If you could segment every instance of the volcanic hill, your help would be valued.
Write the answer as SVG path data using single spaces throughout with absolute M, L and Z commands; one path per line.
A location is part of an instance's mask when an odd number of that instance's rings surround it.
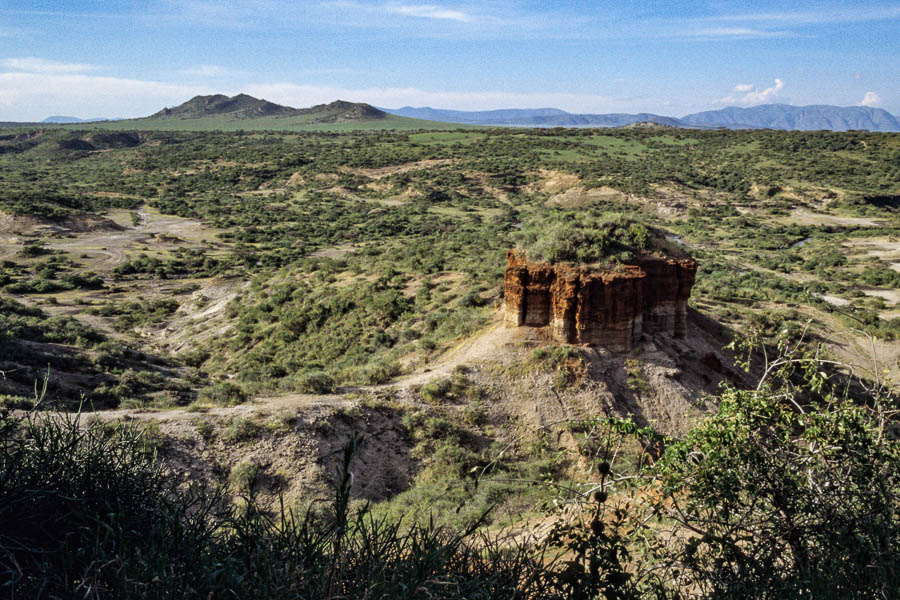
M 274 103 L 245 94 L 239 94 L 231 97 L 221 94 L 194 97 L 178 106 L 164 108 L 147 117 L 89 124 L 90 128 L 122 130 L 180 130 L 195 131 L 272 130 L 290 131 L 309 130 L 400 129 L 421 129 L 446 128 L 446 124 L 441 124 L 389 114 L 365 103 L 357 103 L 339 100 L 306 108 L 295 108 Z M 84 128 L 86 123 L 77 123 L 69 126 Z

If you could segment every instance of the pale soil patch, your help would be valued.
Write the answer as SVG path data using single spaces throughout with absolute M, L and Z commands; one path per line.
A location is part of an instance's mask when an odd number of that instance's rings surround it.
M 159 348 L 176 354 L 196 347 L 199 343 L 227 332 L 232 326 L 225 316 L 225 310 L 228 305 L 249 283 L 234 279 L 211 279 L 209 280 L 192 280 L 191 283 L 197 283 L 202 287 L 183 301 L 173 317 L 162 329 L 152 329 L 149 334 Z
M 390 175 L 444 165 L 455 164 L 460 161 L 457 159 L 428 159 L 399 165 L 377 168 L 358 168 L 342 167 L 342 171 L 367 177 L 374 179 L 379 179 Z
M 844 217 L 814 212 L 806 209 L 795 209 L 790 216 L 780 219 L 785 222 L 808 225 L 841 225 L 877 227 L 881 225 L 880 222 L 872 219 L 860 217 Z
M 866 295 L 872 297 L 878 297 L 883 299 L 894 306 L 900 302 L 900 290 L 882 289 L 862 289 L 861 291 Z
M 238 465 L 251 465 L 259 471 L 253 489 L 261 506 L 277 509 L 282 498 L 286 508 L 294 508 L 296 503 L 325 495 L 342 457 L 344 447 L 355 432 L 358 440 L 358 451 L 350 466 L 354 476 L 352 491 L 354 497 L 370 500 L 382 500 L 408 488 L 419 467 L 417 461 L 411 457 L 405 431 L 396 412 L 366 408 L 358 401 L 339 396 L 314 396 L 295 394 L 261 399 L 251 403 L 227 408 L 217 407 L 198 412 L 179 409 L 161 412 L 113 411 L 95 413 L 91 417 L 106 420 L 117 419 L 154 422 L 165 439 L 161 452 L 168 465 L 186 481 L 228 482 L 230 475 Z M 234 431 L 243 426 L 247 434 L 235 437 Z M 235 494 L 247 492 L 231 487 Z
M 117 225 L 118 231 L 90 231 L 76 234 L 74 238 L 52 239 L 47 242 L 48 247 L 68 252 L 75 255 L 88 254 L 87 268 L 100 272 L 109 271 L 126 260 L 129 252 L 134 253 L 147 250 L 140 245 L 153 242 L 156 246 L 165 245 L 166 239 L 179 241 L 171 245 L 188 245 L 206 243 L 212 243 L 218 248 L 225 247 L 216 241 L 216 231 L 204 225 L 202 221 L 161 214 L 153 208 L 143 207 L 137 211 L 140 221 L 136 227 L 130 226 L 130 212 L 126 211 L 129 226 L 124 228 Z M 116 218 L 124 221 L 125 217 L 118 213 Z
M 310 257 L 323 258 L 330 258 L 335 259 L 340 258 L 351 252 L 356 248 L 355 244 L 348 243 L 321 249 L 309 254 Z
M 869 257 L 875 257 L 888 263 L 891 269 L 896 271 L 900 271 L 900 240 L 893 237 L 877 237 L 879 238 L 854 239 L 844 242 L 843 246 L 850 248 L 852 252 L 857 253 Z
M 625 194 L 612 188 L 606 187 L 587 189 L 580 186 L 576 186 L 553 196 L 547 202 L 547 206 L 558 206 L 568 208 L 575 208 L 599 202 L 621 202 L 629 197 Z
M 321 183 L 331 183 L 335 182 L 339 180 L 340 176 L 334 173 L 318 173 L 313 176 L 314 180 Z
M 84 215 L 72 216 L 57 220 L 53 220 L 27 215 L 11 215 L 0 211 L 0 234 L 25 235 L 55 234 L 76 232 L 81 233 L 86 232 L 111 231 L 119 229 L 119 225 L 110 219 L 99 215 Z
M 541 169 L 537 171 L 538 180 L 525 188 L 530 192 L 542 192 L 550 194 L 557 194 L 581 184 L 580 178 L 576 175 L 553 170 Z
M 389 192 L 393 190 L 393 186 L 388 183 L 384 183 L 377 180 L 368 183 L 363 186 L 367 189 L 375 192 L 384 193 Z
M 496 312 L 487 328 L 480 333 L 444 351 L 436 361 L 384 387 L 393 387 L 400 386 L 406 388 L 422 385 L 434 379 L 449 377 L 455 368 L 460 365 L 470 365 L 490 360 L 495 361 L 504 356 L 512 356 L 510 350 L 518 344 L 526 340 L 531 332 L 526 328 L 509 328 L 504 326 L 502 310 Z
M 826 302 L 835 306 L 845 306 L 851 303 L 850 301 L 836 296 L 830 295 L 821 295 L 815 294 L 820 298 Z
M 286 187 L 299 187 L 305 184 L 305 180 L 299 172 L 294 172 L 290 177 L 286 183 Z
M 489 185 L 483 185 L 485 193 L 500 201 L 509 204 L 509 194 L 507 191 L 497 187 Z

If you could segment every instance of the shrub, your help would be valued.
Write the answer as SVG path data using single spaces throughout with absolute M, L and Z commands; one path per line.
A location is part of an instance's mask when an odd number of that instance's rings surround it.
M 297 386 L 299 390 L 306 393 L 319 394 L 329 394 L 335 391 L 335 381 L 330 375 L 322 371 L 313 371 L 299 375 L 297 382 Z
M 229 422 L 222 435 L 225 440 L 235 443 L 244 442 L 260 436 L 264 431 L 263 426 L 250 418 L 240 417 L 234 417 Z
M 212 403 L 223 406 L 232 406 L 244 403 L 248 400 L 248 395 L 240 385 L 226 381 L 202 388 L 198 394 L 198 401 Z
M 263 472 L 263 468 L 257 463 L 251 460 L 246 460 L 235 464 L 230 473 L 229 477 L 229 481 L 235 492 L 244 495 L 251 495 L 255 483 Z

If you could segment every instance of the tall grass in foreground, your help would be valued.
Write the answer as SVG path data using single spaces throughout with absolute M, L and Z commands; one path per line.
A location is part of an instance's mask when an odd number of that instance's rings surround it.
M 308 511 L 301 518 L 283 510 L 280 518 L 271 518 L 256 509 L 251 499 L 239 509 L 217 490 L 180 485 L 157 458 L 154 446 L 136 426 L 86 421 L 79 415 L 32 412 L 24 416 L 0 414 L 0 596 L 11 598 L 462 598 L 592 598 L 610 583 L 628 579 L 593 577 L 605 538 L 598 538 L 564 563 L 544 547 L 494 539 L 480 532 L 480 521 L 457 533 L 429 523 L 411 525 L 373 518 L 366 509 L 351 510 L 349 464 L 355 445 L 348 444 L 330 508 Z M 623 597 L 612 589 L 608 597 Z

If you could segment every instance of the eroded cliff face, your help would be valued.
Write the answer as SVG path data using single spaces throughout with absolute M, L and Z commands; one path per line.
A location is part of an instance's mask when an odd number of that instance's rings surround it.
M 676 337 L 684 337 L 686 333 L 687 301 L 694 283 L 696 264 L 692 259 L 667 259 L 651 256 L 638 257 L 632 264 L 620 266 L 614 270 L 593 270 L 587 267 L 528 262 L 520 253 L 510 249 L 504 281 L 505 319 L 508 326 L 549 327 L 554 337 L 561 342 L 604 346 L 615 352 L 628 352 L 639 340 L 644 331 L 651 333 L 667 333 Z

